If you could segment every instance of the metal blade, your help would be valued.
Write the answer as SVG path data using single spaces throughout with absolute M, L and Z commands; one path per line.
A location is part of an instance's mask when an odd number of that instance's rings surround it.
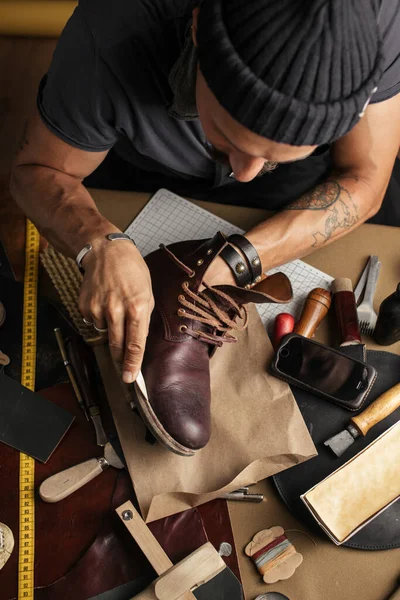
M 358 304 L 360 300 L 365 287 L 369 271 L 371 259 L 372 257 L 370 256 L 364 269 L 360 277 L 354 292 L 356 303 Z
M 119 469 L 123 469 L 124 465 L 118 456 L 114 449 L 112 445 L 108 442 L 104 448 L 104 454 L 105 458 L 110 465 L 115 468 Z
M 331 448 L 331 449 L 338 458 L 354 443 L 355 439 L 347 429 L 337 434 L 324 442 L 324 445 Z

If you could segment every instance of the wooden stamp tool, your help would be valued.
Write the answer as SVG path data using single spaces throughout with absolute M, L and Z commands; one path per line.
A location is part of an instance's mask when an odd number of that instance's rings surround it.
M 130 501 L 128 501 L 115 510 L 159 576 L 148 588 L 130 600 L 208 600 L 214 599 L 223 600 L 244 600 L 244 595 L 240 583 L 226 565 L 216 549 L 209 543 L 202 546 L 176 565 L 172 563 Z
M 331 302 L 331 296 L 330 292 L 323 288 L 314 288 L 308 295 L 300 318 L 297 322 L 294 328 L 294 332 L 310 339 L 314 334 L 319 325 L 328 312 Z

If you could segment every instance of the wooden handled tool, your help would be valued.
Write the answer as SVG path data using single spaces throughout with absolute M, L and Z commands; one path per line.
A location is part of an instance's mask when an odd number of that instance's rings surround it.
M 157 573 L 160 577 L 143 592 L 136 596 L 134 600 L 196 600 L 196 596 L 191 591 L 206 584 L 223 572 L 230 572 L 220 555 L 210 543 L 205 544 L 182 561 L 174 566 L 130 501 L 115 510 Z M 214 593 L 209 589 L 206 597 L 210 598 L 215 597 L 236 600 L 241 600 L 243 596 L 240 587 L 233 591 L 226 588 L 224 593 Z
M 39 487 L 39 494 L 43 501 L 50 503 L 55 503 L 65 498 L 85 485 L 90 481 L 99 475 L 110 466 L 120 469 L 125 467 L 117 455 L 110 443 L 107 443 L 104 449 L 104 457 L 90 459 L 53 475 L 46 479 Z
M 294 332 L 310 339 L 314 334 L 317 328 L 327 313 L 331 303 L 331 296 L 330 292 L 323 288 L 314 288 L 308 295 L 300 318 L 297 322 L 294 328 Z
M 352 288 L 352 283 L 350 279 L 346 278 L 337 278 L 332 283 L 333 302 L 338 326 L 341 346 L 353 345 L 362 343 L 359 328 L 355 295 Z
M 370 429 L 391 414 L 400 407 L 400 383 L 385 392 L 380 396 L 366 409 L 358 415 L 352 418 L 347 428 L 341 432 L 324 442 L 324 445 L 331 448 L 335 455 L 339 457 L 351 446 L 358 437 L 366 435 Z

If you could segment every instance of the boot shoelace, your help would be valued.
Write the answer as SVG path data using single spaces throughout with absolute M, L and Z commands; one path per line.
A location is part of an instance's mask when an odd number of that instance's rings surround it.
M 214 287 L 208 286 L 204 281 L 203 286 L 211 293 L 224 300 L 228 305 L 227 310 L 220 309 L 207 292 L 202 291 L 197 293 L 191 290 L 187 281 L 182 283 L 182 288 L 189 298 L 189 299 L 183 294 L 178 295 L 178 300 L 185 308 L 178 309 L 178 315 L 183 318 L 187 318 L 208 325 L 221 334 L 223 334 L 231 329 L 238 331 L 243 330 L 247 327 L 248 321 L 248 313 L 247 308 L 236 303 L 229 295 Z M 221 347 L 223 343 L 234 343 L 238 340 L 229 334 L 221 335 L 213 334 L 200 330 L 191 330 L 185 325 L 181 325 L 181 331 L 198 339 Z M 191 277 L 194 275 L 194 271 L 186 265 L 177 257 L 164 245 L 160 243 L 160 248 L 165 251 L 174 263 Z M 243 319 L 243 323 L 239 324 L 234 320 L 238 317 Z M 232 309 L 235 314 L 231 319 L 228 314 Z M 193 312 L 187 312 L 188 309 Z
M 184 291 L 190 299 L 186 298 L 185 294 L 178 295 L 178 300 L 184 308 L 178 308 L 178 315 L 210 326 L 220 333 L 224 333 L 231 329 L 238 331 L 245 329 L 248 323 L 248 313 L 246 307 L 241 307 L 227 294 L 202 282 L 207 290 L 224 300 L 229 306 L 228 310 L 221 310 L 206 292 L 194 292 L 190 290 L 188 282 L 183 282 L 182 287 Z M 186 326 L 182 326 L 182 330 L 187 334 L 204 341 L 220 346 L 225 342 L 229 343 L 233 343 L 237 341 L 236 337 L 226 334 L 221 336 L 204 332 L 200 330 L 190 330 Z M 235 315 L 232 319 L 227 313 L 233 308 Z M 239 324 L 234 320 L 238 317 L 243 319 L 243 323 Z M 194 302 L 190 302 L 191 298 Z

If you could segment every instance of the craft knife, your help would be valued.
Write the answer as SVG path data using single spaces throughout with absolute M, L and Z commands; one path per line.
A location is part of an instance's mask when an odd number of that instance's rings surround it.
M 370 429 L 391 414 L 400 407 L 400 383 L 394 386 L 381 395 L 362 412 L 358 415 L 352 418 L 346 429 L 335 435 L 324 442 L 324 445 L 330 448 L 338 458 L 351 446 L 358 437 L 366 435 Z

